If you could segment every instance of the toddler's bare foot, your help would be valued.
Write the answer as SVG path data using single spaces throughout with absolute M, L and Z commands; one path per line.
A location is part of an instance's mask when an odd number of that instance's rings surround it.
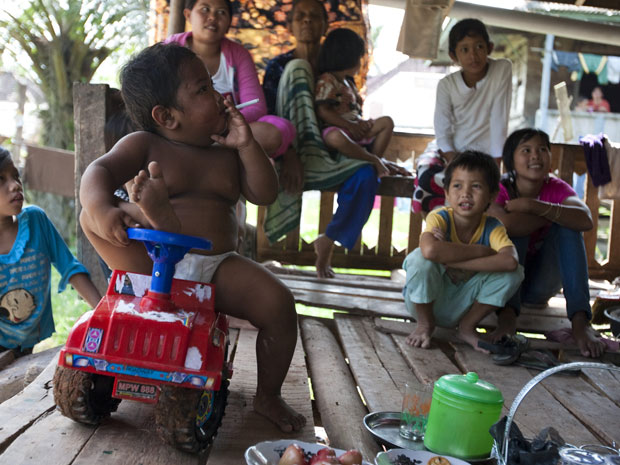
M 332 278 L 336 276 L 331 266 L 331 257 L 334 245 L 334 242 L 329 237 L 324 234 L 320 234 L 314 242 L 314 249 L 317 257 L 315 263 L 316 270 L 318 278 Z
M 406 338 L 406 343 L 414 347 L 417 347 L 425 349 L 429 348 L 431 344 L 431 337 L 434 331 L 434 325 L 430 324 L 422 324 L 418 322 L 416 327 Z
M 254 410 L 274 423 L 284 432 L 299 431 L 306 423 L 306 418 L 294 410 L 278 395 L 274 396 L 262 395 L 257 394 L 253 402 Z
M 597 358 L 601 356 L 605 351 L 606 347 L 605 343 L 601 339 L 601 335 L 591 327 L 590 323 L 586 318 L 585 312 L 580 312 L 573 316 L 572 323 L 572 330 L 573 336 L 579 348 L 582 355 L 586 357 Z
M 484 349 L 483 349 L 478 346 L 478 342 L 481 340 L 477 331 L 473 328 L 474 329 L 459 326 L 458 334 L 463 341 L 469 344 L 477 351 L 487 354 L 490 352 Z
M 491 342 L 495 343 L 502 339 L 502 337 L 506 335 L 509 336 L 516 334 L 516 323 L 517 319 L 515 311 L 512 308 L 508 307 L 500 311 L 497 317 L 498 321 L 498 324 L 495 330 L 488 335 L 487 339 Z
M 181 228 L 180 222 L 170 203 L 167 186 L 164 180 L 161 168 L 157 162 L 151 162 L 148 166 L 148 171 L 142 170 L 134 177 L 134 181 L 129 193 L 131 200 L 136 203 L 153 228 L 170 232 L 180 232 Z

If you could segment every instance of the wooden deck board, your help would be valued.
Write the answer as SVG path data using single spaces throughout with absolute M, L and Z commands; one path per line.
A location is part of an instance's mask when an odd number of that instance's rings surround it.
M 553 426 L 560 431 L 564 439 L 571 444 L 589 444 L 598 443 L 597 439 L 542 386 L 536 386 L 524 399 L 517 411 L 514 420 L 526 437 L 532 437 L 547 426 Z M 504 411 L 507 412 L 516 396 L 526 383 L 530 381 L 532 377 L 526 368 L 515 366 L 499 366 L 490 362 L 488 355 L 475 351 L 470 347 L 463 344 L 454 344 L 457 359 L 462 366 L 463 372 L 472 371 L 477 373 L 480 378 L 493 384 L 502 392 L 504 399 Z M 559 375 L 566 383 L 573 382 L 570 375 Z
M 56 366 L 56 360 L 52 360 L 41 374 L 28 387 L 18 394 L 4 402 L 0 406 L 0 424 L 2 427 L 0 430 L 0 450 L 4 450 L 17 437 L 38 419 L 55 408 L 53 397 L 51 382 Z
M 74 459 L 95 431 L 95 427 L 78 424 L 54 411 L 44 416 L 21 435 L 4 451 L 1 457 L 2 463 L 11 464 L 24 464 L 71 465 L 75 463 Z
M 332 332 L 323 323 L 310 318 L 304 318 L 301 323 L 304 346 L 309 362 L 310 373 L 313 381 L 312 385 L 318 409 L 321 415 L 323 425 L 333 447 L 344 449 L 357 448 L 367 460 L 371 461 L 380 449 L 378 445 L 362 425 L 363 418 L 368 412 L 357 392 L 357 388 L 350 370 L 344 359 L 340 348 Z
M 333 294 L 328 294 L 318 291 L 311 291 L 296 289 L 291 289 L 296 301 L 305 305 L 331 309 L 344 310 L 353 314 L 372 315 L 378 315 L 399 318 L 411 318 L 402 302 L 380 300 L 369 297 L 358 297 L 349 295 Z
M 376 351 L 374 345 L 366 331 L 361 318 L 342 315 L 336 315 L 336 322 L 337 328 L 352 373 L 360 389 L 369 411 L 399 411 L 404 386 L 396 384 L 390 373 L 383 364 Z M 407 382 L 414 383 L 420 383 L 411 372 Z M 391 357 L 395 360 L 402 359 L 395 350 Z
M 608 397 L 602 394 L 579 377 L 575 377 L 570 384 L 560 376 L 552 376 L 545 379 L 540 383 L 553 395 L 553 397 L 595 434 L 603 444 L 612 445 L 620 442 L 620 408 Z M 582 440 L 576 444 L 585 444 Z M 563 433 L 563 425 L 559 432 Z M 600 420 L 605 417 L 605 421 Z
M 394 342 L 390 335 L 375 330 L 374 324 L 370 318 L 361 318 L 362 322 L 367 333 L 382 364 L 402 394 L 404 393 L 404 385 L 413 379 L 411 370 L 403 356 L 399 354 L 399 349 Z M 396 410 L 400 409 L 400 399 L 395 399 Z M 417 377 L 416 381 L 424 383 L 424 380 Z
M 255 349 L 257 330 L 241 329 L 233 366 L 234 373 L 231 382 L 226 414 L 208 458 L 208 465 L 225 465 L 243 462 L 243 453 L 249 446 L 262 441 L 280 439 L 296 439 L 307 442 L 315 442 L 315 436 L 307 372 L 301 342 L 298 341 L 292 363 L 282 389 L 282 396 L 293 408 L 304 415 L 308 421 L 301 431 L 293 433 L 284 433 L 268 420 L 254 412 L 252 404 L 256 388 L 256 362 Z
M 415 348 L 405 343 L 405 336 L 392 336 L 401 352 L 409 365 L 418 378 L 425 384 L 431 384 L 443 375 L 459 373 L 459 370 L 439 347 L 437 344 L 432 344 L 431 348 L 425 349 Z
M 312 280 L 289 279 L 284 277 L 280 277 L 284 284 L 291 289 L 297 289 L 307 291 L 316 291 L 324 293 L 346 296 L 351 296 L 368 297 L 380 300 L 386 300 L 398 302 L 404 302 L 402 292 L 402 288 L 398 289 L 378 289 L 378 285 L 373 289 L 350 286 L 330 283 L 329 280 L 322 280 L 318 281 Z
M 608 370 L 590 368 L 582 370 L 583 376 L 591 386 L 595 387 L 599 392 L 603 393 L 613 402 L 620 407 L 620 373 Z M 570 362 L 589 361 L 591 360 L 575 354 L 570 354 L 569 356 L 563 357 L 562 361 Z

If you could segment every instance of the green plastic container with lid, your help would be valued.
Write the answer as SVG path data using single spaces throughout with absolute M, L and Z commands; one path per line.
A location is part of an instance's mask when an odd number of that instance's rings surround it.
M 497 422 L 500 416 L 504 400 L 500 391 L 493 384 L 480 380 L 476 372 L 470 372 L 465 375 L 445 375 L 434 383 L 431 405 L 424 440 L 424 445 L 428 450 L 441 455 L 450 455 L 464 460 L 486 458 L 490 456 L 493 443 L 493 439 L 489 432 L 490 427 Z

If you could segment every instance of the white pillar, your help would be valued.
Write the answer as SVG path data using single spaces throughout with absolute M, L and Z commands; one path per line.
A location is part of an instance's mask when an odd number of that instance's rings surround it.
M 545 40 L 545 46 L 543 58 L 543 66 L 541 79 L 539 111 L 540 112 L 539 127 L 548 133 L 547 124 L 547 118 L 549 98 L 550 88 L 550 81 L 552 56 L 554 41 L 554 35 L 550 34 L 547 34 Z

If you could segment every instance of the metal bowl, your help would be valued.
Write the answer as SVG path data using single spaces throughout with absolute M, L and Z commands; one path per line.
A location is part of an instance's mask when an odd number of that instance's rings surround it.
M 611 331 L 615 337 L 620 337 L 620 307 L 612 307 L 605 309 L 604 314 L 609 319 Z

